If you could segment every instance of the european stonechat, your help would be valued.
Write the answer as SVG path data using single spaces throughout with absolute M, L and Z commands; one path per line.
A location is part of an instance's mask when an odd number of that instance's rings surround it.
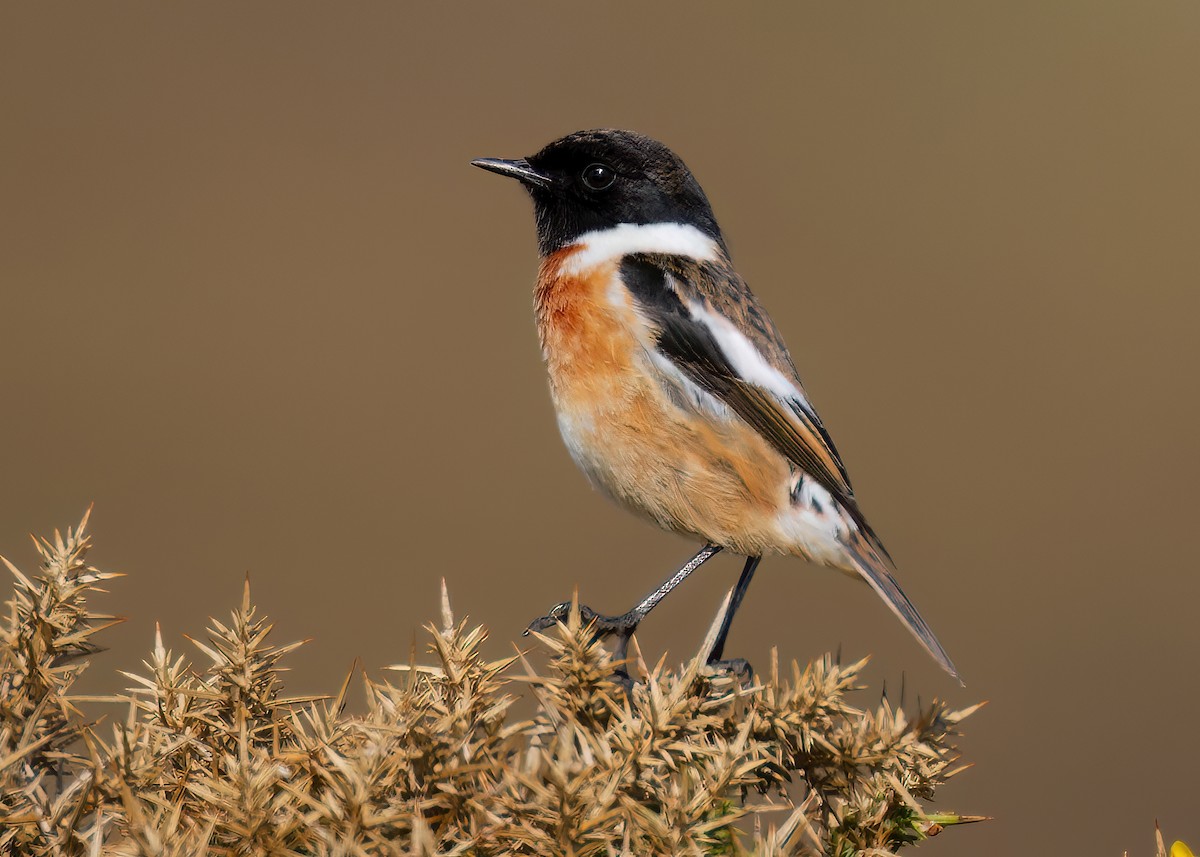
M 574 461 L 594 484 L 619 503 L 668 530 L 696 537 L 705 544 L 701 551 L 628 613 L 612 618 L 581 608 L 600 633 L 618 635 L 620 657 L 639 622 L 666 594 L 714 554 L 725 549 L 747 557 L 711 654 L 712 661 L 746 669 L 745 661 L 721 661 L 729 626 L 763 554 L 788 554 L 838 569 L 865 580 L 945 670 L 959 678 L 950 658 L 894 578 L 894 563 L 861 511 L 839 454 L 804 390 L 791 357 L 775 325 L 733 267 L 725 240 L 704 191 L 682 160 L 663 144 L 627 130 L 590 130 L 562 137 L 526 159 L 477 159 L 473 165 L 520 181 L 533 199 L 541 261 L 534 296 L 536 321 L 560 432 Z M 529 627 L 542 630 L 567 614 L 565 602 Z

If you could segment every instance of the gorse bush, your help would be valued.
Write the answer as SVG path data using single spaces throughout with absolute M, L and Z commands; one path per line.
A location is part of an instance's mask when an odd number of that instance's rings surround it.
M 0 853 L 39 855 L 604 855 L 711 854 L 828 855 L 887 854 L 970 818 L 924 810 L 938 785 L 954 775 L 956 729 L 973 709 L 955 711 L 936 701 L 911 716 L 886 701 L 867 711 L 850 703 L 862 664 L 841 665 L 828 658 L 783 668 L 774 658 L 765 677 L 744 688 L 734 677 L 705 669 L 707 647 L 677 671 L 658 663 L 628 689 L 612 677 L 618 665 L 577 617 L 540 639 L 550 660 L 539 674 L 521 654 L 490 661 L 480 652 L 487 632 L 455 620 L 445 597 L 440 624 L 429 627 L 431 664 L 393 666 L 395 682 L 365 678 L 365 711 L 347 713 L 349 679 L 330 697 L 288 697 L 283 686 L 280 663 L 298 644 L 277 646 L 247 587 L 229 622 L 212 622 L 203 640 L 194 640 L 198 664 L 166 648 L 160 631 L 141 671 L 124 673 L 134 687 L 107 700 L 122 702 L 127 713 L 116 723 L 90 723 L 71 687 L 98 649 L 93 638 L 115 619 L 89 613 L 86 597 L 111 576 L 87 565 L 86 518 L 78 528 L 38 543 L 42 569 L 28 576 L 6 561 L 17 583 L 0 628 Z M 513 711 L 517 688 L 527 690 L 533 714 L 521 719 Z

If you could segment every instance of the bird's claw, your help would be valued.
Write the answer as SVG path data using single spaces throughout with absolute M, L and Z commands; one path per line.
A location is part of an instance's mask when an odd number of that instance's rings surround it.
M 569 615 L 571 605 L 568 601 L 554 605 L 547 614 L 530 621 L 522 636 L 527 636 L 532 632 L 542 632 L 561 622 L 565 623 Z M 585 608 L 580 606 L 580 614 L 582 619 Z
M 591 626 L 597 639 L 614 635 L 626 637 L 630 635 L 636 630 L 639 620 L 629 614 L 617 616 L 608 616 L 600 614 L 585 605 L 578 605 L 580 620 L 584 627 Z M 523 635 L 533 632 L 542 632 L 560 623 L 565 624 L 569 619 L 573 606 L 572 602 L 561 602 L 550 609 L 547 615 L 537 618 L 530 622 Z
M 718 672 L 726 672 L 735 675 L 744 683 L 751 682 L 753 675 L 753 670 L 751 665 L 746 659 L 740 658 L 712 660 L 708 662 L 707 667 Z

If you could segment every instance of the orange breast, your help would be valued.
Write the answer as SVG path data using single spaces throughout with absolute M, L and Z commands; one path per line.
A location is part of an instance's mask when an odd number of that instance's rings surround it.
M 561 433 L 573 458 L 592 481 L 615 499 L 667 529 L 692 534 L 744 554 L 787 551 L 780 542 L 777 517 L 787 506 L 788 463 L 759 436 L 736 416 L 720 417 L 701 409 L 686 407 L 663 386 L 672 383 L 648 358 L 648 334 L 617 279 L 616 262 L 606 262 L 581 272 L 564 270 L 564 263 L 576 249 L 568 248 L 544 259 L 534 297 L 537 323 Z

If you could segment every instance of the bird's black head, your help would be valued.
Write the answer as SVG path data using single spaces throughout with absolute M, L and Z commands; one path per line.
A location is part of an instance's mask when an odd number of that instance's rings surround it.
M 643 224 L 670 222 L 690 225 L 723 244 L 718 225 L 703 190 L 681 159 L 663 144 L 631 131 L 603 129 L 577 132 L 550 143 L 536 154 L 520 160 L 482 159 L 471 162 L 481 168 L 520 180 L 529 192 L 534 202 L 540 253 L 546 255 L 577 240 L 582 234 L 626 223 Z

